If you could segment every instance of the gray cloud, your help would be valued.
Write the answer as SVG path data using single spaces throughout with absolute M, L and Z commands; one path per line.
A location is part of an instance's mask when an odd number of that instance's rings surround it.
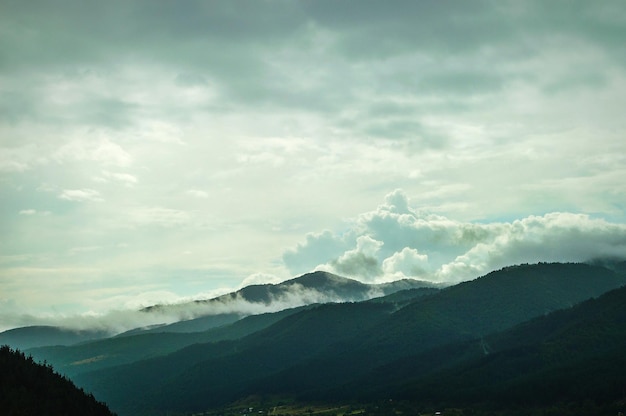
M 469 94 L 489 92 L 502 87 L 503 78 L 491 68 L 492 61 L 501 61 L 505 52 L 509 60 L 525 60 L 539 49 L 535 43 L 557 30 L 573 39 L 582 38 L 619 52 L 617 42 L 619 14 L 603 13 L 583 2 L 571 5 L 573 12 L 563 19 L 563 8 L 554 9 L 536 2 L 526 2 L 523 7 L 513 3 L 474 2 L 471 7 L 464 2 L 442 5 L 435 2 L 401 2 L 392 7 L 380 1 L 353 2 L 297 2 L 188 2 L 183 8 L 160 1 L 136 1 L 104 4 L 76 2 L 41 2 L 27 6 L 8 1 L 3 25 L 8 36 L 5 46 L 5 69 L 36 65 L 57 68 L 103 65 L 115 71 L 111 63 L 122 64 L 159 61 L 172 62 L 173 67 L 197 81 L 217 80 L 223 96 L 256 105 L 261 102 L 267 105 L 304 105 L 311 94 L 319 95 L 321 88 L 301 88 L 318 74 L 326 74 L 312 86 L 332 86 L 344 92 L 327 98 L 353 100 L 360 80 L 384 90 L 397 79 L 415 80 L 405 93 L 420 95 L 430 91 Z M 415 54 L 431 56 L 424 61 L 426 65 L 392 68 L 385 78 L 371 77 L 349 62 L 364 60 L 371 65 L 392 58 Z M 94 106 L 85 117 L 120 117 L 135 105 L 119 97 L 94 99 Z M 320 42 L 324 45 L 324 67 L 318 62 Z M 100 119 L 106 123 L 122 123 L 126 118 Z M 441 59 L 457 54 L 456 64 Z M 310 56 L 293 53 L 303 47 Z M 98 111 L 95 104 L 101 108 L 115 111 Z M 281 70 L 288 63 L 289 73 Z M 303 75 L 295 80 L 294 72 Z M 468 68 L 468 56 L 473 64 Z
M 332 270 L 342 275 L 357 276 L 364 280 L 369 281 L 373 280 L 381 275 L 382 271 L 377 258 L 377 254 L 384 243 L 375 240 L 368 236 L 364 235 L 357 238 L 355 249 L 344 252 L 340 257 L 331 261 Z
M 572 231 L 606 217 L 608 228 L 621 235 L 626 194 L 624 98 L 626 94 L 626 54 L 623 45 L 626 10 L 622 1 L 548 3 L 541 1 L 362 1 L 187 1 L 178 5 L 160 0 L 89 2 L 74 0 L 3 1 L 0 14 L 0 199 L 1 251 L 11 258 L 13 269 L 0 265 L 0 285 L 10 281 L 1 297 L 16 299 L 23 309 L 48 312 L 53 303 L 62 309 L 90 309 L 84 290 L 102 291 L 100 310 L 125 306 L 113 294 L 141 275 L 139 287 L 189 295 L 216 285 L 235 286 L 241 278 L 258 272 L 285 278 L 321 267 L 378 281 L 412 275 L 440 279 L 463 279 L 504 262 L 545 257 L 529 237 L 561 247 L 552 258 L 579 258 L 587 247 L 548 237 L 569 233 L 551 225 L 574 213 L 585 214 Z M 54 286 L 31 285 L 53 270 Z M 599 234 L 596 247 L 619 252 L 619 240 L 605 247 Z M 60 278 L 73 269 L 81 285 Z M 520 237 L 513 233 L 515 220 L 525 223 Z M 374 210 L 382 194 L 401 187 Z M 72 250 L 78 247 L 103 247 L 96 253 Z M 367 251 L 368 239 L 382 243 Z M 529 226 L 532 213 L 540 225 Z

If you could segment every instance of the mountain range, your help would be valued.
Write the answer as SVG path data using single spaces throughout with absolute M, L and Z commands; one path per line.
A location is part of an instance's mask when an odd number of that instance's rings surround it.
M 230 293 L 210 299 L 172 304 L 160 304 L 142 308 L 139 313 L 165 319 L 172 316 L 181 317 L 173 323 L 153 324 L 132 329 L 117 335 L 114 329 L 101 329 L 106 324 L 99 324 L 97 329 L 76 329 L 60 326 L 30 326 L 11 329 L 0 333 L 0 345 L 6 345 L 23 350 L 46 346 L 66 346 L 110 337 L 114 335 L 123 336 L 147 333 L 200 332 L 232 323 L 250 315 L 272 312 L 317 303 L 360 301 L 391 294 L 399 291 L 417 288 L 427 288 L 434 289 L 440 286 L 428 282 L 411 279 L 405 279 L 383 284 L 368 284 L 320 271 L 316 271 L 276 284 L 265 284 L 251 285 Z
M 626 276 L 623 270 L 587 264 L 541 264 L 510 266 L 474 280 L 443 288 L 407 281 L 390 286 L 373 287 L 319 271 L 278 285 L 258 285 L 207 303 L 241 300 L 269 305 L 300 287 L 332 295 L 344 302 L 308 304 L 282 310 L 224 320 L 219 325 L 207 328 L 208 317 L 156 328 L 140 328 L 132 332 L 69 346 L 46 346 L 26 351 L 37 359 L 44 359 L 122 416 L 224 412 L 233 404 L 260 397 L 270 405 L 293 400 L 307 403 L 371 403 L 382 415 L 396 412 L 388 406 L 408 403 L 415 412 L 443 408 L 471 409 L 476 414 L 533 414 L 531 410 L 559 406 L 557 414 L 581 414 L 624 411 L 626 377 L 621 369 L 626 367 L 621 352 L 626 346 Z
M 38 326 L 18 328 L 0 333 L 0 343 L 28 351 L 34 358 L 52 363 L 56 369 L 64 374 L 73 375 L 80 372 L 122 364 L 165 354 L 195 343 L 235 339 L 264 328 L 289 315 L 318 302 L 346 302 L 361 301 L 392 294 L 396 303 L 405 301 L 403 297 L 409 298 L 438 290 L 436 285 L 426 282 L 408 279 L 382 284 L 367 284 L 324 272 L 314 272 L 277 284 L 253 285 L 216 298 L 171 305 L 156 305 L 142 309 L 141 313 L 163 315 L 170 314 L 174 311 L 192 310 L 198 314 L 197 306 L 202 304 L 205 315 L 172 323 L 139 327 L 116 335 L 102 330 L 74 330 L 60 327 Z M 261 311 L 266 310 L 279 312 L 267 312 L 250 315 L 250 310 Z M 229 312 L 218 313 L 224 309 L 225 304 Z M 288 309 L 288 305 L 303 305 Z

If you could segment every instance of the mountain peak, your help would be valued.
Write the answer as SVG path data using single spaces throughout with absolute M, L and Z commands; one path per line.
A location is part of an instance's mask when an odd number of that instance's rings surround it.
M 309 288 L 320 288 L 329 285 L 352 285 L 362 287 L 369 286 L 356 280 L 344 277 L 325 271 L 315 271 L 313 272 L 307 273 L 279 284 L 292 284 L 297 283 Z

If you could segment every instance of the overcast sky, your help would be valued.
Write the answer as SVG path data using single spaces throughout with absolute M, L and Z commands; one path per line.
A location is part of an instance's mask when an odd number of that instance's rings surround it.
M 240 1 L 0 1 L 0 328 L 26 322 L 25 315 L 99 314 L 111 310 L 205 296 L 252 282 L 279 281 L 317 268 L 371 282 L 413 277 L 442 282 L 460 282 L 512 263 L 544 261 L 583 261 L 595 257 L 626 257 L 626 4 L 622 1 Z

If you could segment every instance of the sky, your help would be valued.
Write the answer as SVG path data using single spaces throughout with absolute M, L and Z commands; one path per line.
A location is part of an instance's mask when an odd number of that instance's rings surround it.
M 334 1 L 238 0 L 177 2 L 158 0 L 94 1 L 0 1 L 0 329 L 66 316 L 95 316 L 149 305 L 209 297 L 253 283 L 276 282 L 314 270 L 325 270 L 366 282 L 382 282 L 409 277 L 447 284 L 467 280 L 511 264 L 542 261 L 585 261 L 596 258 L 626 259 L 626 4 L 622 1 Z

